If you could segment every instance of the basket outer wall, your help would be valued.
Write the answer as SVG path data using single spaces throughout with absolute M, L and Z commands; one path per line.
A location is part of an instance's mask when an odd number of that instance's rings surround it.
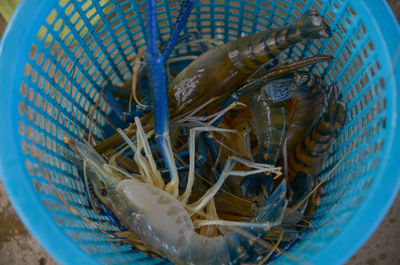
M 21 149 L 17 146 L 18 138 L 12 133 L 18 131 L 17 125 L 14 121 L 18 119 L 14 116 L 18 113 L 12 111 L 13 102 L 9 100 L 14 94 L 18 93 L 18 89 L 19 85 L 13 77 L 13 73 L 19 73 L 23 72 L 24 64 L 18 64 L 19 58 L 18 50 L 29 50 L 31 44 L 23 41 L 34 38 L 36 33 L 41 25 L 33 22 L 38 15 L 37 11 L 39 7 L 42 11 L 46 10 L 50 11 L 54 3 L 52 0 L 22 0 L 13 15 L 4 33 L 5 38 L 3 38 L 0 47 L 0 54 L 3 59 L 0 63 L 0 81 L 1 85 L 0 90 L 1 97 L 0 112 L 5 114 L 3 117 L 3 125 L 0 131 L 0 174 L 10 200 L 18 215 L 29 231 L 44 248 L 49 253 L 61 264 L 98 264 L 95 259 L 88 255 L 80 248 L 65 234 L 61 231 L 39 199 L 32 188 L 24 178 L 28 173 L 23 162 L 17 159 L 22 156 Z M 26 19 L 17 19 L 22 16 Z M 24 35 L 19 33 L 24 31 Z M 6 41 L 11 39 L 14 41 Z M 4 177 L 6 173 L 8 177 Z M 30 191 L 29 195 L 26 191 Z
M 24 177 L 28 174 L 23 162 L 17 159 L 22 156 L 18 141 L 18 137 L 13 133 L 18 131 L 16 113 L 10 109 L 16 105 L 9 99 L 19 92 L 16 88 L 20 87 L 18 81 L 13 78 L 14 74 L 23 72 L 24 65 L 18 63 L 20 57 L 17 50 L 30 50 L 30 44 L 23 41 L 32 39 L 40 27 L 39 23 L 35 23 L 39 7 L 43 14 L 50 10 L 55 1 L 49 0 L 22 0 L 7 28 L 0 46 L 0 55 L 2 59 L 0 63 L 0 94 L 0 110 L 3 115 L 2 128 L 0 132 L 0 174 L 9 197 L 16 211 L 27 228 L 46 250 L 62 264 L 97 264 L 96 260 L 90 257 L 59 229 L 51 215 L 46 210 L 28 182 L 24 181 Z M 388 105 L 388 110 L 392 111 L 392 119 L 387 123 L 392 129 L 386 143 L 391 146 L 391 150 L 382 160 L 379 173 L 376 177 L 380 179 L 370 188 L 376 190 L 367 196 L 359 206 L 353 217 L 347 226 L 341 230 L 340 235 L 309 261 L 313 264 L 342 264 L 361 247 L 383 219 L 395 197 L 400 185 L 400 149 L 400 128 L 396 125 L 400 124 L 400 119 L 397 114 L 400 110 L 395 108 L 400 100 L 399 92 L 391 91 L 392 99 L 395 104 Z M 366 25 L 370 24 L 381 29 L 374 40 L 381 44 L 377 49 L 384 50 L 388 54 L 387 58 L 397 53 L 400 37 L 399 27 L 389 29 L 389 25 L 397 25 L 397 22 L 386 2 L 378 0 L 367 0 L 368 5 L 360 0 L 355 8 L 360 5 L 356 12 L 370 18 L 363 21 Z M 394 86 L 400 83 L 400 66 L 397 62 L 393 75 L 387 82 Z M 388 61 L 388 66 L 392 63 Z M 366 10 L 370 13 L 365 14 Z
M 398 103 L 388 106 L 388 110 L 392 112 L 392 119 L 388 125 L 392 128 L 390 136 L 386 140 L 390 150 L 382 160 L 379 173 L 376 177 L 379 179 L 371 188 L 376 189 L 363 199 L 363 201 L 358 207 L 357 211 L 347 226 L 341 230 L 340 235 L 310 260 L 311 264 L 343 264 L 357 252 L 377 228 L 389 210 L 400 188 L 400 149 L 400 130 L 399 126 L 400 122 L 398 101 L 400 102 L 399 88 L 400 80 L 400 65 L 398 58 L 390 57 L 390 55 L 399 57 L 400 53 L 400 30 L 397 20 L 386 1 L 376 0 L 367 0 L 366 2 L 362 1 L 358 1 L 359 5 L 364 5 L 361 9 L 357 4 L 354 7 L 357 13 L 368 11 L 369 13 L 364 15 L 371 20 L 363 20 L 367 27 L 369 23 L 373 27 L 381 30 L 374 39 L 374 43 L 379 43 L 383 45 L 376 48 L 384 50 L 392 61 L 388 61 L 387 65 L 395 64 L 386 82 L 397 89 L 391 92 L 393 102 Z M 398 25 L 394 28 L 390 28 L 389 25 Z

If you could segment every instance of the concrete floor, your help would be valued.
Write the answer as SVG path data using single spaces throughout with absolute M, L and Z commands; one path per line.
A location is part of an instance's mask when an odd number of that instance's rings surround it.
M 0 182 L 0 264 L 15 265 L 25 264 L 28 265 L 55 265 L 58 263 L 51 258 L 31 236 L 19 219 L 7 198 L 5 190 Z M 363 265 L 361 264 L 373 265 L 377 264 L 386 265 L 400 264 L 400 194 L 399 194 L 386 217 L 374 234 L 367 242 L 345 265 Z M 398 19 L 400 20 L 400 0 L 388 0 L 389 3 L 393 9 Z M 4 30 L 5 21 L 0 17 L 0 32 Z

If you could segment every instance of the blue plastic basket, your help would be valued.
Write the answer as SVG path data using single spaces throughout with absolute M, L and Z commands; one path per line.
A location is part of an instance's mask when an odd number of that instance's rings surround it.
M 107 78 L 116 84 L 132 75 L 127 63 L 127 56 L 146 46 L 144 21 L 145 4 L 144 0 L 62 1 L 46 0 L 24 0 L 17 9 L 6 30 L 0 49 L 0 80 L 1 88 L 0 113 L 4 114 L 0 134 L 1 175 L 10 199 L 27 228 L 53 257 L 63 264 L 119 264 L 123 263 L 156 264 L 165 262 L 131 250 L 128 246 L 116 246 L 111 239 L 77 216 L 56 197 L 38 169 L 35 150 L 39 150 L 44 165 L 51 173 L 55 187 L 78 212 L 93 222 L 112 227 L 106 216 L 96 216 L 88 206 L 75 168 L 60 150 L 64 148 L 63 136 L 81 137 L 90 125 L 89 111 L 94 103 L 103 110 L 95 117 L 97 134 L 105 128 L 109 108 L 97 92 Z M 400 66 L 393 66 L 400 38 L 399 26 L 385 1 L 318 0 L 314 1 L 291 0 L 213 1 L 204 0 L 197 4 L 193 11 L 189 28 L 195 26 L 205 38 L 213 38 L 226 42 L 247 34 L 274 26 L 293 22 L 309 9 L 316 9 L 327 18 L 334 32 L 331 40 L 308 41 L 288 50 L 283 57 L 295 60 L 317 54 L 331 54 L 337 59 L 326 67 L 314 67 L 313 71 L 320 73 L 328 84 L 336 81 L 343 92 L 348 109 L 348 121 L 324 166 L 326 170 L 332 168 L 362 132 L 357 144 L 324 185 L 325 194 L 313 222 L 316 234 L 308 233 L 287 253 L 292 259 L 282 256 L 273 262 L 288 264 L 307 261 L 313 264 L 342 264 L 364 243 L 381 221 L 399 189 L 399 155 L 400 137 L 398 104 L 400 97 L 396 86 L 400 81 Z M 167 40 L 178 9 L 174 1 L 158 1 L 159 34 L 163 40 Z

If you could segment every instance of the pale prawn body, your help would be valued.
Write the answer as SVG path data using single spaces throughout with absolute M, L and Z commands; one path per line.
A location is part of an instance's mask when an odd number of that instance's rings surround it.
M 125 212 L 120 217 L 127 226 L 133 232 L 153 248 L 173 262 L 175 264 L 230 264 L 230 257 L 226 246 L 223 237 L 210 238 L 197 234 L 194 230 L 194 226 L 190 216 L 184 207 L 178 200 L 168 193 L 150 185 L 133 180 L 123 180 L 117 187 L 117 191 L 121 194 L 121 198 L 129 205 L 130 212 Z
M 267 200 L 265 206 L 255 218 L 251 220 L 249 228 L 243 230 L 247 235 L 236 232 L 229 232 L 224 235 L 211 238 L 198 234 L 195 230 L 195 226 L 186 205 L 169 193 L 155 186 L 143 182 L 125 173 L 121 169 L 111 166 L 87 143 L 75 142 L 69 139 L 69 144 L 80 156 L 84 161 L 87 176 L 92 185 L 97 198 L 117 217 L 119 221 L 145 243 L 148 247 L 167 258 L 175 264 L 239 264 L 248 257 L 247 251 L 255 243 L 255 238 L 266 232 L 270 227 L 280 224 L 283 217 L 283 210 L 279 221 L 275 221 L 283 204 L 285 203 L 286 183 L 282 183 Z M 253 230 L 252 222 L 259 227 Z M 265 228 L 260 229 L 260 224 Z M 276 222 L 268 222 L 271 220 Z
M 128 207 L 118 216 L 125 225 L 151 247 L 170 260 L 175 264 L 238 264 L 247 258 L 247 250 L 254 243 L 254 239 L 247 237 L 236 232 L 231 232 L 223 236 L 219 236 L 211 238 L 201 235 L 195 232 L 193 223 L 189 214 L 183 205 L 174 197 L 168 193 L 153 186 L 132 179 L 128 179 L 119 183 L 116 189 L 119 194 L 122 203 L 126 203 Z M 284 201 L 285 192 L 279 189 L 280 195 L 276 200 L 278 204 Z M 119 207 L 119 202 L 114 200 L 115 207 Z
M 73 145 L 80 155 L 86 162 L 86 169 L 89 179 L 93 185 L 94 191 L 100 201 L 110 210 L 114 213 L 118 220 L 137 236 L 143 240 L 150 247 L 177 264 L 188 264 L 187 261 L 194 264 L 202 264 L 201 260 L 209 261 L 216 259 L 222 263 L 228 260 L 225 249 L 220 247 L 222 243 L 221 237 L 215 238 L 208 238 L 195 233 L 194 226 L 189 214 L 181 203 L 172 195 L 158 188 L 135 179 L 129 179 L 118 172 L 106 166 L 106 162 L 90 145 L 74 141 Z M 195 257 L 197 252 L 203 252 L 199 260 Z M 206 254 L 209 259 L 203 259 Z

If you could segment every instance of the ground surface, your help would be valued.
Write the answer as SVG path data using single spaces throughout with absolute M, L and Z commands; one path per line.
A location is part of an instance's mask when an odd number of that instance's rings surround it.
M 25 264 L 28 265 L 55 265 L 57 264 L 40 246 L 32 237 L 21 222 L 12 207 L 0 182 L 0 264 L 15 265 Z M 360 265 L 362 264 L 373 265 L 377 264 L 386 265 L 400 264 L 400 195 L 399 195 L 382 223 L 365 245 L 345 264 L 348 265 Z M 398 19 L 400 20 L 400 0 L 389 0 L 388 2 L 392 7 Z M 5 26 L 5 22 L 0 15 L 0 32 L 2 32 Z

